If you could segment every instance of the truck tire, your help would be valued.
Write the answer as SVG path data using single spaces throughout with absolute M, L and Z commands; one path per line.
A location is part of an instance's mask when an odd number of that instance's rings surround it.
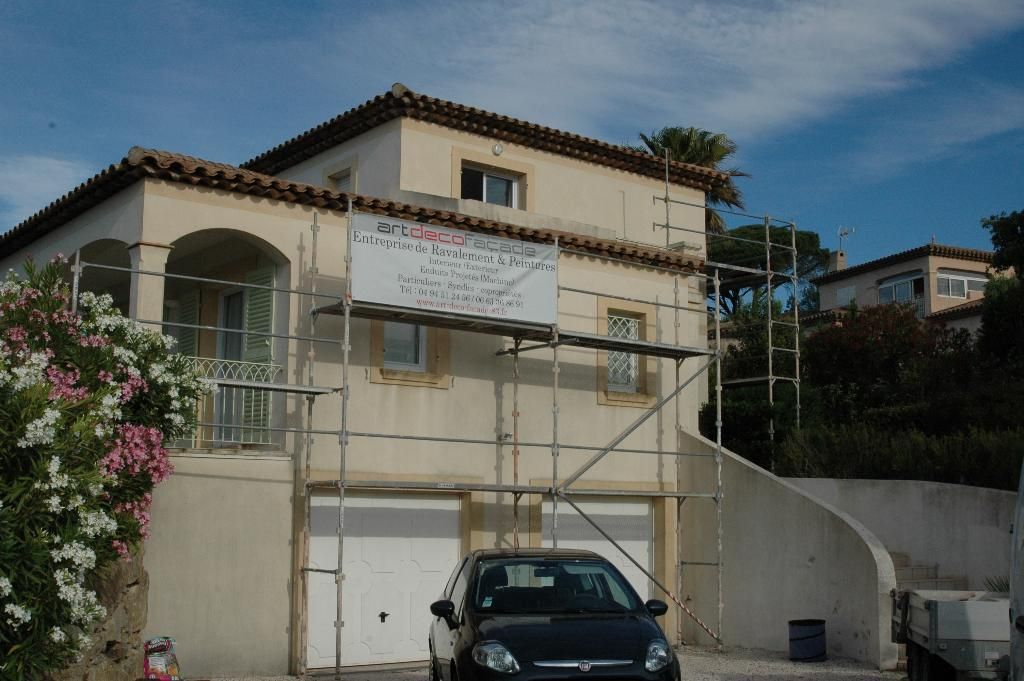
M 906 643 L 908 681 L 929 681 L 928 676 L 929 667 L 928 660 L 928 653 L 920 646 L 912 642 Z

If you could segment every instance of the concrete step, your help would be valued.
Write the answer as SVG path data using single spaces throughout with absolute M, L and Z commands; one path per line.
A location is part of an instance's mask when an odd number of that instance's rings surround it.
M 967 578 L 963 576 L 956 576 L 954 577 L 939 577 L 907 580 L 902 582 L 898 582 L 896 587 L 900 590 L 968 590 L 968 584 Z
M 905 567 L 911 564 L 910 558 L 908 554 L 900 552 L 889 552 L 895 568 Z
M 933 565 L 908 565 L 895 568 L 896 578 L 898 583 L 911 580 L 934 579 L 938 577 L 937 566 Z

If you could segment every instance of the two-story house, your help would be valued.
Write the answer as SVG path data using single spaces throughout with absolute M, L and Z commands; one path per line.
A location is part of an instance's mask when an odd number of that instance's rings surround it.
M 133 148 L 125 158 L 0 237 L 4 267 L 72 252 L 83 265 L 80 288 L 110 292 L 125 312 L 177 336 L 179 349 L 222 387 L 201 409 L 199 429 L 175 450 L 176 477 L 157 492 L 147 559 L 151 580 L 148 633 L 177 636 L 182 657 L 196 673 L 275 671 L 335 665 L 335 576 L 338 554 L 338 487 L 339 461 L 339 414 L 347 401 L 346 493 L 343 663 L 350 666 L 426 659 L 429 610 L 461 554 L 474 547 L 551 545 L 557 500 L 537 492 L 552 485 L 552 453 L 567 477 L 675 388 L 676 358 L 699 376 L 679 393 L 680 428 L 696 432 L 696 411 L 706 392 L 706 319 L 699 313 L 677 327 L 673 311 L 653 303 L 701 306 L 703 239 L 694 236 L 688 249 L 668 251 L 652 225 L 665 215 L 651 198 L 666 194 L 665 161 L 628 149 L 410 92 L 398 84 L 392 90 L 237 167 L 172 153 Z M 624 446 L 641 453 L 605 457 L 580 479 L 578 503 L 612 531 L 645 569 L 671 585 L 676 581 L 676 423 L 647 419 Z M 351 291 L 350 273 L 373 299 L 378 274 L 398 265 L 402 250 L 349 263 L 352 225 L 366 224 L 356 237 L 380 243 L 383 223 L 393 244 L 419 244 L 436 256 L 398 277 L 450 306 L 419 312 L 364 298 L 355 301 L 348 337 L 339 315 L 310 315 L 310 309 L 340 310 Z M 727 177 L 718 171 L 672 162 L 668 184 L 676 223 L 702 230 L 704 193 Z M 615 559 L 644 597 L 656 597 L 650 581 L 563 502 L 558 544 L 595 548 Z M 538 294 L 509 273 L 514 256 L 546 250 L 551 273 Z M 555 364 L 550 347 L 513 360 L 504 352 L 523 343 L 553 345 L 552 329 L 568 340 Z M 494 313 L 463 317 L 470 292 Z M 551 308 L 553 317 L 519 315 L 515 306 Z M 351 355 L 345 396 L 342 373 L 347 338 Z M 481 242 L 477 254 L 454 245 Z M 557 402 L 553 400 L 553 368 L 558 368 Z
M 980 324 L 981 302 L 990 274 L 989 269 L 993 253 L 988 251 L 932 243 L 847 268 L 844 251 L 833 252 L 828 273 L 814 280 L 819 292 L 820 310 L 814 317 L 841 315 L 852 306 L 863 308 L 881 304 L 900 303 L 913 305 L 919 318 L 939 321 L 948 326 L 976 331 Z M 804 320 L 813 324 L 814 316 Z

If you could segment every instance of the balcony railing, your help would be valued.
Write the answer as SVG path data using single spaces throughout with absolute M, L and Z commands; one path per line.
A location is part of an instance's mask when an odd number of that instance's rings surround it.
M 261 388 L 259 384 L 274 384 L 283 370 L 282 365 L 200 357 L 192 357 L 191 360 L 198 374 L 214 381 L 223 380 L 226 384 L 219 384 L 215 393 L 206 397 L 198 406 L 198 425 L 192 438 L 175 443 L 183 447 L 215 447 L 275 446 L 278 442 L 272 430 L 273 404 L 273 391 Z

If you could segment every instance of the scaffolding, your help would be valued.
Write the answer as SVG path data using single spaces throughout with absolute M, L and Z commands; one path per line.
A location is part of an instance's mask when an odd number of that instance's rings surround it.
M 295 571 L 300 587 L 298 654 L 300 675 L 307 673 L 308 601 L 308 573 L 331 574 L 336 585 L 335 678 L 342 678 L 343 593 L 346 492 L 350 490 L 379 490 L 507 493 L 512 496 L 513 546 L 520 547 L 520 501 L 524 495 L 539 495 L 551 502 L 551 543 L 557 548 L 559 503 L 566 504 L 631 563 L 720 646 L 723 632 L 722 421 L 721 270 L 738 268 L 722 263 L 707 263 L 704 273 L 638 263 L 610 256 L 564 248 L 555 240 L 556 263 L 563 254 L 614 262 L 671 276 L 674 282 L 672 303 L 557 285 L 558 294 L 595 295 L 673 311 L 674 342 L 665 342 L 660 335 L 661 314 L 654 315 L 660 331 L 655 340 L 614 337 L 566 328 L 557 323 L 541 325 L 374 304 L 352 299 L 352 242 L 354 214 L 350 198 L 347 208 L 347 241 L 343 296 L 317 292 L 319 220 L 315 211 L 311 227 L 310 288 L 302 290 L 83 262 L 77 252 L 72 269 L 76 301 L 82 274 L 88 267 L 118 271 L 133 277 L 148 276 L 180 279 L 199 283 L 261 289 L 309 300 L 309 335 L 282 334 L 146 319 L 137 321 L 160 327 L 185 327 L 215 333 L 235 333 L 309 343 L 305 384 L 268 383 L 214 375 L 210 381 L 228 387 L 256 389 L 289 394 L 305 400 L 305 428 L 267 426 L 267 430 L 296 436 L 295 489 L 303 497 L 303 529 L 298 551 L 302 558 Z M 354 430 L 350 421 L 352 324 L 354 318 L 403 322 L 506 337 L 505 347 L 494 354 L 512 360 L 512 423 L 511 442 L 497 434 L 494 438 L 448 437 Z M 560 348 L 567 347 L 648 356 L 674 362 L 674 386 L 659 386 L 656 402 L 604 446 L 564 442 L 559 428 Z M 686 499 L 711 501 L 715 508 L 715 560 L 679 562 L 674 587 L 660 579 L 599 525 L 578 503 L 579 496 L 611 498 L 629 496 L 676 499 L 676 537 L 682 532 L 681 511 Z M 352 480 L 348 475 L 348 457 L 351 438 L 408 440 L 454 444 L 512 446 L 513 483 L 409 482 L 390 480 Z M 714 489 L 681 491 L 678 464 L 673 491 L 639 491 L 632 489 L 591 489 L 577 484 L 588 471 L 612 452 L 676 457 L 677 463 L 687 456 L 714 459 Z M 519 407 L 520 355 L 541 350 L 551 350 L 551 401 L 552 429 L 550 441 L 522 441 Z M 685 451 L 678 395 L 713 368 L 717 402 L 714 451 Z M 336 569 L 310 567 L 311 502 L 315 490 L 331 490 L 338 496 Z M 712 567 L 716 570 L 717 620 L 714 628 L 697 615 L 680 596 L 684 566 Z M 675 405 L 676 448 L 643 449 L 623 447 L 627 438 L 671 403 Z M 330 480 L 312 480 L 312 462 L 315 435 L 337 437 L 338 478 Z M 524 448 L 549 450 L 551 465 L 551 485 L 523 484 L 520 480 L 520 457 Z M 714 348 L 681 345 L 682 313 L 697 312 L 704 321 L 714 321 Z M 330 387 L 316 385 L 317 345 L 334 344 L 341 352 L 340 384 Z M 339 393 L 338 429 L 314 429 L 314 404 L 319 397 Z M 558 467 L 561 450 L 592 453 L 585 463 L 562 478 Z M 336 315 L 342 319 L 341 338 L 319 337 L 317 323 L 323 315 Z M 702 231 L 671 225 L 670 205 L 701 206 L 670 198 L 667 179 L 664 199 L 667 221 L 654 227 L 706 234 Z M 702 281 L 700 291 L 712 303 L 695 306 L 683 299 L 692 277 Z M 771 286 L 771 247 L 766 218 L 766 271 L 737 269 L 746 273 L 765 274 Z M 790 223 L 794 237 L 790 249 L 796 262 L 795 226 Z M 768 370 L 769 401 L 775 379 Z M 224 426 L 200 421 L 200 426 Z

